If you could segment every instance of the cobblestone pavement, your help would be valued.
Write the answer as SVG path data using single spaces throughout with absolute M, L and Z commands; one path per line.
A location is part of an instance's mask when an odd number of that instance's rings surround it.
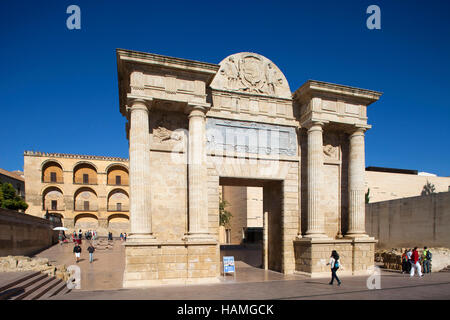
M 107 291 L 73 291 L 64 297 L 64 299 L 78 299 L 95 300 L 99 299 L 128 300 L 217 300 L 227 300 L 231 299 L 244 300 L 264 300 L 268 299 L 297 300 L 344 300 L 349 299 L 380 300 L 391 300 L 398 299 L 403 300 L 450 299 L 450 273 L 436 273 L 420 279 L 416 278 L 411 279 L 407 276 L 383 272 L 381 278 L 381 289 L 369 290 L 366 285 L 367 277 L 341 277 L 342 283 L 341 287 L 328 285 L 329 279 L 279 280 L 256 282 L 241 282 L 210 285 L 156 287 L 149 289 L 126 289 Z
M 290 300 L 353 299 L 385 300 L 398 299 L 450 299 L 450 273 L 434 273 L 420 278 L 393 272 L 382 271 L 380 280 L 381 289 L 369 290 L 367 286 L 367 276 L 351 277 L 341 277 L 342 283 L 341 287 L 328 285 L 329 279 L 311 279 L 304 276 L 296 275 L 285 276 L 276 272 L 259 269 L 240 261 L 236 262 L 236 276 L 221 277 L 221 284 L 178 286 L 174 285 L 162 286 L 145 289 L 122 289 L 122 284 L 124 265 L 124 247 L 120 241 L 115 241 L 112 249 L 96 250 L 93 263 L 89 263 L 87 248 L 87 241 L 83 241 L 82 248 L 81 260 L 78 264 L 81 269 L 81 290 L 74 290 L 68 294 L 56 299 L 79 299 L 94 300 L 98 299 L 129 300 L 226 300 L 233 299 L 254 300 L 277 299 Z M 52 263 L 70 265 L 75 263 L 72 244 L 54 246 L 38 254 L 37 257 L 48 257 Z
M 81 245 L 82 251 L 79 262 L 77 264 L 73 250 L 74 245 L 71 243 L 67 243 L 60 245 L 55 245 L 37 254 L 36 257 L 43 257 L 48 258 L 50 263 L 54 265 L 64 264 L 67 268 L 70 265 L 78 265 L 81 270 L 81 288 L 84 290 L 112 290 L 122 288 L 123 276 L 125 261 L 124 247 L 121 240 L 112 241 L 112 249 L 105 249 L 107 240 L 93 241 L 94 245 L 97 249 L 94 253 L 94 259 L 93 263 L 89 263 L 89 254 L 87 250 L 90 242 L 83 240 Z

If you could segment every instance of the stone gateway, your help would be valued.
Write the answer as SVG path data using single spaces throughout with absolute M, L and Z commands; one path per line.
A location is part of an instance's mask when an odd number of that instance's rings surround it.
M 175 283 L 193 283 L 218 282 L 221 268 L 219 238 L 219 186 L 251 186 L 263 188 L 263 210 L 268 219 L 264 248 L 264 267 L 285 274 L 301 273 L 315 277 L 330 276 L 326 262 L 332 250 L 337 250 L 341 256 L 342 274 L 365 274 L 373 266 L 375 240 L 365 233 L 365 155 L 364 132 L 372 126 L 367 124 L 366 107 L 381 97 L 379 92 L 323 82 L 309 80 L 293 93 L 283 73 L 272 61 L 256 53 L 243 52 L 226 57 L 219 65 L 152 54 L 119 49 L 117 53 L 120 111 L 127 120 L 126 131 L 129 142 L 130 235 L 126 245 L 126 262 L 123 287 L 137 287 Z

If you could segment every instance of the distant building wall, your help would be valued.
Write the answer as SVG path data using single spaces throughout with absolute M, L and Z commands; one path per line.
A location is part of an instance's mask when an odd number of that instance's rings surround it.
M 25 183 L 24 178 L 18 175 L 13 172 L 10 172 L 6 170 L 0 168 L 0 183 L 10 183 L 17 192 L 18 195 L 24 199 L 25 199 Z
M 444 192 L 425 196 L 420 196 L 366 204 L 366 231 L 369 235 L 375 237 L 378 241 L 377 248 L 412 247 L 416 246 L 421 247 L 425 246 L 432 247 L 450 247 L 450 192 Z
M 449 191 L 450 185 L 450 177 L 426 176 L 407 174 L 380 172 L 370 171 L 365 171 L 366 179 L 366 192 L 369 187 L 370 189 L 370 203 L 395 199 L 410 197 L 420 196 L 424 186 L 428 181 L 434 185 L 436 192 L 444 192 Z
M 48 220 L 10 210 L 0 208 L 0 256 L 17 255 L 31 255 L 39 251 L 49 247 L 58 242 L 58 231 L 51 230 L 57 225 Z
M 97 231 L 100 236 L 105 236 L 110 232 L 117 237 L 120 233 L 129 232 L 129 197 L 128 160 L 124 158 L 97 156 L 24 151 L 24 173 L 26 184 L 26 192 L 25 199 L 28 205 L 27 214 L 43 218 L 47 212 L 60 216 L 65 227 L 69 228 L 68 233 L 81 229 L 83 232 L 89 229 Z

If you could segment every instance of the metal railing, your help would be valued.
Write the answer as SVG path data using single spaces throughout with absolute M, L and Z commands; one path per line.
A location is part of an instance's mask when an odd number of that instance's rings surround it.
M 57 207 L 53 207 L 50 205 L 44 205 L 43 210 L 46 211 L 46 210 L 53 211 L 65 211 L 65 206 L 61 205 L 55 206 Z
M 83 177 L 78 177 L 74 178 L 74 184 L 78 184 L 93 185 L 97 184 L 97 178 L 92 178 L 90 177 L 86 183 L 83 178 Z
M 94 202 L 76 201 L 75 203 L 74 210 L 77 211 L 98 211 L 98 204 Z
M 45 183 L 64 183 L 64 181 L 63 177 L 57 177 L 57 178 L 53 180 L 49 177 L 43 177 L 42 182 Z
M 121 206 L 117 206 L 117 204 L 109 204 L 107 210 L 108 211 L 123 212 L 127 212 L 129 211 L 129 207 L 128 205 L 124 205 L 122 204 Z

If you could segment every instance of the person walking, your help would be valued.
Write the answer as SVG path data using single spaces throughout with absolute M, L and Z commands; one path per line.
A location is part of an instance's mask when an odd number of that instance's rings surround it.
M 414 275 L 414 270 L 416 269 L 419 277 L 422 277 L 423 275 L 421 271 L 420 260 L 419 254 L 417 250 L 417 247 L 415 247 L 411 255 L 411 266 L 410 277 L 413 277 Z
M 407 252 L 408 254 L 408 249 L 405 249 L 405 251 L 402 255 L 401 257 L 402 265 L 402 274 L 407 273 L 410 271 L 408 267 L 409 263 L 408 258 Z
M 422 254 L 423 268 L 423 273 L 428 274 L 426 273 L 431 273 L 431 263 L 432 255 L 429 249 L 425 246 Z
M 336 250 L 333 250 L 330 257 L 329 263 L 326 264 L 329 265 L 330 265 L 331 269 L 332 276 L 331 280 L 329 284 L 332 285 L 335 279 L 337 280 L 339 287 L 341 284 L 341 282 L 336 273 L 340 266 L 339 260 L 339 256 Z
M 63 235 L 62 231 L 60 231 L 58 237 L 60 244 L 61 246 L 63 243 Z
M 79 261 L 79 260 L 81 253 L 82 250 L 80 245 L 77 242 L 76 245 L 74 247 L 73 251 L 75 254 L 76 259 L 76 263 L 80 262 Z
M 89 254 L 89 262 L 92 263 L 93 261 L 93 254 L 95 250 L 94 246 L 93 246 L 92 242 L 91 242 L 87 250 L 88 250 Z

